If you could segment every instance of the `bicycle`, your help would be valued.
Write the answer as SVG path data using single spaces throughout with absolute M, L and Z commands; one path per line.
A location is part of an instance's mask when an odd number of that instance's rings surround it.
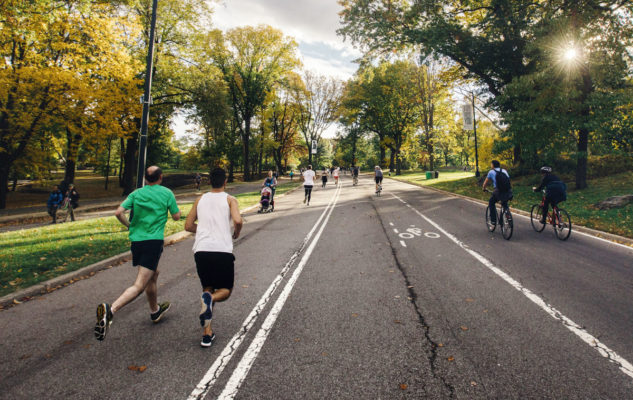
M 509 240 L 512 236 L 513 232 L 513 219 L 507 203 L 504 207 L 502 201 L 500 205 L 501 212 L 497 212 L 497 206 L 492 207 L 496 217 L 497 224 L 492 224 L 491 217 L 491 213 L 492 213 L 490 205 L 487 206 L 486 211 L 486 225 L 489 232 L 494 232 L 498 223 L 500 227 L 502 235 L 505 240 Z M 490 190 L 486 189 L 486 192 L 492 193 Z
M 534 204 L 531 209 L 530 218 L 531 224 L 534 230 L 539 233 L 543 231 L 548 223 L 552 225 L 556 236 L 559 240 L 564 241 L 569 238 L 572 230 L 572 226 L 571 219 L 567 211 L 558 207 L 558 205 L 552 204 L 552 211 L 547 214 L 545 223 L 542 222 L 543 216 L 543 210 L 546 197 L 546 191 L 543 189 L 543 196 L 540 204 Z

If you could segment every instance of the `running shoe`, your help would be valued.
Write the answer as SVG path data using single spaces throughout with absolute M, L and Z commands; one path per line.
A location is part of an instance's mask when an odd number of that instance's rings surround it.
M 212 318 L 212 295 L 208 292 L 204 292 L 201 297 L 201 301 L 202 307 L 201 312 L 199 316 L 201 327 L 205 327 L 209 325 Z
M 303 203 L 305 204 L 307 200 L 307 198 L 304 198 Z
M 97 321 L 94 329 L 94 333 L 97 340 L 101 341 L 105 339 L 106 334 L 112 322 L 113 316 L 111 309 L 111 306 L 107 303 L 102 303 L 98 305 L 96 312 Z
M 151 313 L 150 315 L 152 322 L 157 323 L 161 320 L 164 314 L 168 311 L 170 307 L 170 303 L 168 302 L 164 302 L 159 304 L 159 309 L 156 313 Z
M 215 333 L 212 333 L 212 335 L 203 335 L 202 341 L 201 342 L 201 346 L 204 347 L 211 347 L 216 337 Z

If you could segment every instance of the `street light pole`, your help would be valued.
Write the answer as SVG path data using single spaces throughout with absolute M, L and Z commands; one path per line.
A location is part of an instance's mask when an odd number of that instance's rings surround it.
M 475 97 L 474 93 L 475 92 L 471 93 L 472 97 L 473 120 L 473 127 L 475 143 L 475 156 L 476 168 L 476 172 L 475 176 L 480 178 L 480 174 L 478 162 L 478 145 L 476 127 L 476 122 L 475 101 Z
M 137 174 L 137 188 L 142 188 L 144 184 L 145 167 L 147 147 L 147 135 L 149 119 L 149 110 L 151 102 L 151 91 L 153 70 L 154 48 L 157 13 L 158 0 L 153 0 L 151 23 L 150 30 L 149 45 L 147 59 L 145 80 L 143 102 L 143 109 L 139 139 L 138 169 Z

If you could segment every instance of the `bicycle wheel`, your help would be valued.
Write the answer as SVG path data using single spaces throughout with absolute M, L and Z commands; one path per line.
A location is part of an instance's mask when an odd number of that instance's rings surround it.
M 489 232 L 493 232 L 496 228 L 496 224 L 492 224 L 491 220 L 491 208 L 489 205 L 486 209 L 486 225 Z M 495 206 L 492 210 L 496 213 L 496 208 Z
M 542 232 L 544 229 L 546 224 L 540 222 L 543 215 L 543 209 L 541 205 L 539 204 L 534 204 L 531 209 L 530 218 L 531 224 L 533 228 L 536 232 Z
M 513 231 L 513 220 L 511 214 L 509 210 L 504 210 L 506 211 L 502 211 L 501 221 L 502 221 L 501 227 L 502 235 L 504 239 L 508 240 L 512 237 Z
M 556 236 L 559 240 L 564 241 L 568 239 L 571 233 L 572 227 L 571 220 L 569 214 L 563 209 L 558 209 L 556 213 L 556 219 L 554 227 L 555 232 Z

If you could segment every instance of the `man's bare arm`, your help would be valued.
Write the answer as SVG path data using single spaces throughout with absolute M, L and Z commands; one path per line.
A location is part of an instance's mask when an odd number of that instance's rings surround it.
M 241 231 L 243 224 L 243 220 L 240 213 L 238 201 L 233 196 L 229 196 L 228 198 L 231 216 L 234 224 L 234 228 L 233 239 L 237 239 Z
M 129 228 L 130 224 L 130 223 L 127 218 L 126 213 L 126 209 L 120 206 L 119 206 L 115 212 L 115 215 L 117 218 L 121 223 L 122 224 L 128 228 Z
M 180 220 L 181 216 L 181 211 L 177 212 L 176 214 L 172 214 L 172 218 L 175 222 L 176 221 Z
M 194 203 L 191 209 L 191 210 L 187 216 L 185 223 L 185 230 L 189 232 L 196 233 L 197 229 L 197 225 L 195 222 L 197 219 L 197 206 L 200 199 L 199 197 Z

